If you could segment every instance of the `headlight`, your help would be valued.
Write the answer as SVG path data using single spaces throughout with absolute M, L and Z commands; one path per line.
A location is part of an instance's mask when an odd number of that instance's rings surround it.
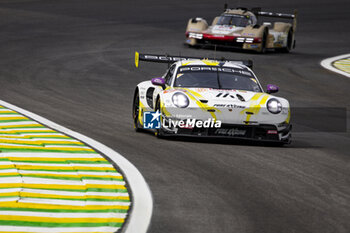
M 181 108 L 185 108 L 189 105 L 189 101 L 188 97 L 184 94 L 180 92 L 175 93 L 172 97 L 172 101 L 175 106 Z
M 277 114 L 281 112 L 282 110 L 282 105 L 277 99 L 274 98 L 270 99 L 267 103 L 267 107 L 268 111 L 274 114 Z
M 198 33 L 194 33 L 190 32 L 189 34 L 189 38 L 202 39 L 203 38 L 203 34 Z

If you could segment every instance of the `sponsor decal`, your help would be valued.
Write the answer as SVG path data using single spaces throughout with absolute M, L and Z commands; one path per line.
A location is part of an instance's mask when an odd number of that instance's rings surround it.
M 238 90 L 234 89 L 219 89 L 209 88 L 209 90 L 213 90 L 225 92 L 226 91 L 231 91 L 235 92 Z
M 213 89 L 211 88 L 197 88 L 196 91 L 199 92 L 208 92 L 206 91 Z
M 177 62 L 175 61 L 185 60 L 189 60 L 190 58 L 174 57 L 166 56 L 150 55 L 144 55 L 145 59 L 154 60 L 172 61 Z
M 253 36 L 254 38 L 255 34 L 253 33 L 244 33 L 241 35 L 248 36 Z
M 254 48 L 254 49 L 259 47 L 259 45 L 257 44 L 250 44 L 249 46 L 250 48 Z
M 246 130 L 241 130 L 233 128 L 231 129 L 217 129 L 215 132 L 215 134 L 219 135 L 232 136 L 244 136 L 246 134 Z
M 267 134 L 277 134 L 278 133 L 277 130 L 269 130 L 268 129 Z
M 222 72 L 229 73 L 237 73 L 248 76 L 254 76 L 248 71 L 247 71 L 239 69 L 225 67 L 221 68 L 222 67 L 204 66 L 182 66 L 184 67 L 180 67 L 178 70 L 179 73 L 185 72 L 189 72 L 206 71 Z
M 214 107 L 218 107 L 229 108 L 242 108 L 242 109 L 247 107 L 239 105 L 233 104 L 214 104 Z

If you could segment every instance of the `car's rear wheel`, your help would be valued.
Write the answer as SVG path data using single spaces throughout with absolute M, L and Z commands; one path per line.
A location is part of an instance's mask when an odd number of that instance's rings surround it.
M 287 36 L 287 46 L 281 50 L 284 51 L 282 52 L 289 53 L 291 51 L 293 42 L 293 30 L 291 29 L 290 28 Z
M 141 126 L 139 120 L 140 107 L 139 100 L 140 102 L 139 98 L 139 94 L 137 90 L 134 96 L 133 105 L 133 119 L 134 127 L 135 131 L 139 132 L 141 130 Z

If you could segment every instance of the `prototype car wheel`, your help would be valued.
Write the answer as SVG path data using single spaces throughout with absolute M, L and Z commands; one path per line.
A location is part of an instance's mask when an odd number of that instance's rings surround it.
M 268 31 L 269 30 L 265 29 L 263 34 L 260 50 L 257 52 L 264 54 L 266 51 L 266 45 L 267 41 Z
M 139 113 L 140 109 L 139 102 L 139 94 L 137 90 L 134 96 L 133 105 L 133 118 L 134 128 L 136 132 L 139 132 L 141 130 L 141 126 L 139 120 Z
M 289 53 L 291 51 L 293 42 L 293 31 L 294 30 L 290 29 L 287 36 L 287 46 L 281 50 L 284 51 L 282 52 Z
M 161 123 L 162 121 L 162 113 L 160 105 L 160 98 L 157 98 L 157 99 L 155 107 L 155 111 L 159 111 L 161 114 Z M 162 129 L 162 123 L 159 129 L 156 129 L 155 135 L 159 138 L 163 138 L 161 137 L 165 134 L 164 133 Z
M 187 43 L 190 47 L 194 47 L 197 46 L 197 39 L 193 38 L 189 38 L 187 41 Z

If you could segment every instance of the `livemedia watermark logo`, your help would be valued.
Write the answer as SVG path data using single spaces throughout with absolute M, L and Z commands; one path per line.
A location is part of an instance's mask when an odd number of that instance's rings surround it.
M 161 128 L 161 123 L 160 118 L 161 114 L 158 110 L 157 112 L 144 112 L 143 117 L 144 128 L 147 129 L 157 129 Z
M 172 120 L 171 118 L 166 120 L 165 121 L 164 117 L 161 123 L 161 114 L 158 110 L 157 112 L 144 112 L 143 118 L 144 126 L 145 129 L 157 129 L 161 128 L 161 126 L 168 128 L 189 128 L 187 129 L 196 128 L 220 128 L 222 123 L 220 120 L 215 120 L 212 118 L 203 121 L 194 119 L 176 120 Z

